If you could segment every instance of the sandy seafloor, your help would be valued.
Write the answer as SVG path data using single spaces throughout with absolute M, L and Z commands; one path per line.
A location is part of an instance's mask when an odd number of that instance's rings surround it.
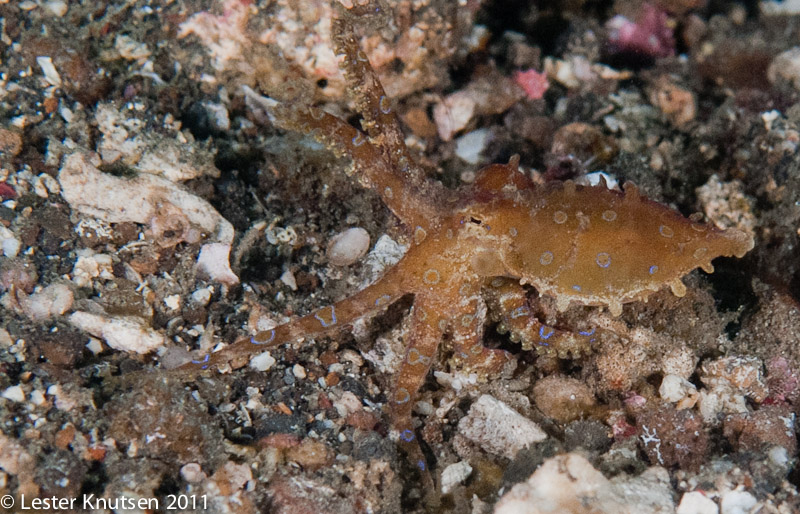
M 399 363 L 410 297 L 349 329 L 275 349 L 227 372 L 189 378 L 167 372 L 187 360 L 350 295 L 372 281 L 401 255 L 409 235 L 375 195 L 344 174 L 347 163 L 301 135 L 276 129 L 247 105 L 242 86 L 324 109 L 358 124 L 329 41 L 332 11 L 326 0 L 131 1 L 0 0 L 0 493 L 3 512 L 20 512 L 36 498 L 67 501 L 71 511 L 113 512 L 98 503 L 157 501 L 157 512 L 422 512 L 420 478 L 397 450 L 385 410 Z M 414 406 L 418 432 L 440 488 L 442 512 L 799 513 L 796 416 L 800 401 L 800 6 L 797 2 L 653 1 L 580 1 L 396 0 L 382 4 L 381 14 L 356 24 L 362 42 L 402 120 L 411 152 L 431 177 L 453 188 L 472 182 L 479 167 L 520 154 L 521 169 L 537 182 L 604 176 L 620 184 L 632 180 L 647 197 L 752 235 L 756 247 L 742 259 L 717 258 L 713 275 L 696 269 L 683 279 L 689 292 L 679 299 L 666 289 L 612 317 L 601 309 L 575 307 L 559 316 L 545 298 L 540 309 L 547 321 L 566 329 L 582 319 L 603 319 L 615 332 L 572 359 L 525 352 L 487 322 L 485 343 L 513 352 L 512 366 L 484 382 L 450 365 L 447 340 Z M 353 227 L 348 244 L 331 251 L 333 238 Z

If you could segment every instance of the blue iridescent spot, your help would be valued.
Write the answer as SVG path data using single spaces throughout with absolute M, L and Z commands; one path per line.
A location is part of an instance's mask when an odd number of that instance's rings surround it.
M 422 471 L 426 471 L 426 465 L 424 461 L 420 460 L 417 463 L 418 468 Z
M 379 306 L 383 305 L 387 303 L 392 299 L 389 295 L 382 295 L 382 296 L 375 300 L 375 306 Z
M 572 288 L 577 291 L 581 291 L 582 290 L 581 286 L 577 285 L 573 285 Z
M 594 326 L 591 330 L 587 331 L 579 331 L 579 334 L 585 336 L 590 336 L 594 334 L 595 333 L 595 329 Z
M 539 336 L 544 339 L 546 340 L 550 338 L 555 332 L 554 328 L 549 327 L 545 327 L 544 325 L 540 327 L 539 332 Z M 550 330 L 547 333 L 546 330 Z
M 530 309 L 526 306 L 522 306 L 513 310 L 510 316 L 512 319 L 516 319 L 523 316 L 530 314 Z
M 192 360 L 193 365 L 194 364 L 204 364 L 206 365 L 201 366 L 201 369 L 207 369 L 209 365 L 204 363 L 209 363 L 210 358 L 210 354 L 206 354 L 203 360 Z
M 649 274 L 653 275 L 655 273 L 658 271 L 658 266 L 656 265 L 651 265 L 649 269 Z
M 270 331 L 268 339 L 263 341 L 258 341 L 256 337 L 258 336 L 251 337 L 251 339 L 250 340 L 252 344 L 258 345 L 262 345 L 267 344 L 273 341 L 275 337 L 275 331 L 274 329 Z
M 334 306 L 329 306 L 330 312 L 330 319 L 331 320 L 327 321 L 319 315 L 325 308 L 321 309 L 314 314 L 314 318 L 318 320 L 324 328 L 326 328 L 335 325 L 337 322 Z
M 413 432 L 409 429 L 405 429 L 401 434 L 401 438 L 406 442 L 410 442 L 414 440 L 415 436 Z

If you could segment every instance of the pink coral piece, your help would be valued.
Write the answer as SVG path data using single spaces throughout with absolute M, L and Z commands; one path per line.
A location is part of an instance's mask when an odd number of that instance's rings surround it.
M 529 99 L 541 99 L 546 91 L 549 87 L 549 83 L 544 72 L 540 73 L 533 69 L 530 69 L 526 71 L 518 71 L 514 73 L 514 81 L 521 87 L 522 87 Z
M 675 42 L 672 29 L 668 25 L 668 16 L 666 12 L 648 3 L 644 3 L 634 22 L 623 16 L 619 15 L 608 21 L 606 27 L 609 31 L 609 43 L 612 53 L 621 53 L 628 52 L 655 57 L 664 57 L 674 55 L 675 51 Z

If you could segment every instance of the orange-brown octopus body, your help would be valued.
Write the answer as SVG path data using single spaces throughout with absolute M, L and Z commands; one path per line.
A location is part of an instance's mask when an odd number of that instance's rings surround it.
M 410 419 L 413 401 L 427 374 L 444 333 L 452 333 L 454 356 L 459 363 L 487 374 L 500 370 L 507 357 L 505 352 L 483 348 L 482 336 L 487 306 L 503 309 L 502 320 L 508 328 L 527 335 L 527 346 L 548 347 L 560 339 L 570 352 L 569 341 L 577 337 L 590 341 L 595 328 L 586 326 L 576 336 L 539 323 L 531 314 L 522 285 L 531 284 L 541 294 L 553 297 L 560 311 L 573 303 L 604 307 L 617 316 L 625 303 L 644 299 L 667 284 L 680 297 L 686 290 L 680 278 L 697 267 L 712 271 L 711 260 L 719 256 L 742 256 L 754 246 L 751 238 L 735 230 L 724 230 L 686 218 L 665 206 L 642 197 L 634 185 L 626 184 L 623 191 L 608 189 L 606 185 L 583 186 L 568 182 L 535 186 L 517 167 L 517 161 L 485 167 L 471 186 L 452 191 L 427 178 L 408 153 L 402 133 L 387 97 L 357 42 L 349 23 L 342 18 L 334 22 L 335 45 L 343 56 L 342 66 L 362 117 L 363 132 L 317 108 L 289 107 L 246 89 L 247 101 L 280 127 L 305 133 L 351 161 L 351 170 L 365 187 L 372 188 L 409 229 L 411 245 L 404 257 L 379 280 L 353 296 L 294 321 L 240 341 L 185 366 L 186 369 L 203 370 L 250 357 L 268 348 L 344 326 L 387 305 L 405 294 L 414 294 L 404 360 L 389 398 L 391 423 L 402 445 L 422 470 L 427 469 Z M 481 296 L 490 288 L 490 299 Z

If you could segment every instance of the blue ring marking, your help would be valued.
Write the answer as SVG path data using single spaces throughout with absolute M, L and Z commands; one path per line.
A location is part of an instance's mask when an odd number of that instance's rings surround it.
M 335 313 L 335 309 L 333 305 L 326 308 L 330 308 L 331 321 L 328 323 L 322 318 L 318 315 L 324 308 L 319 310 L 314 314 L 314 318 L 318 320 L 324 328 L 326 328 L 335 325 L 337 321 Z
M 311 108 L 310 107 L 309 112 L 309 113 L 312 119 L 319 121 L 323 118 L 325 113 L 321 109 Z
M 604 268 L 608 268 L 611 263 L 611 259 L 609 254 L 605 252 L 601 252 L 596 255 L 596 263 L 599 267 Z
M 652 275 L 658 271 L 658 266 L 656 265 L 652 265 L 649 269 L 649 274 Z
M 382 95 L 379 100 L 379 107 L 380 111 L 384 114 L 388 114 L 391 113 L 391 106 L 390 106 L 388 98 L 384 95 Z
M 543 341 L 540 340 L 538 343 L 540 346 L 550 346 L 549 343 L 547 343 Z
M 407 403 L 410 399 L 410 394 L 406 388 L 401 388 L 396 391 L 394 395 L 394 399 L 395 403 L 399 404 L 403 404 Z M 402 396 L 402 399 L 399 399 L 398 396 Z
M 401 432 L 401 438 L 406 442 L 410 442 L 414 440 L 415 436 L 413 432 L 409 429 L 406 429 Z
M 594 326 L 590 331 L 579 331 L 578 333 L 581 335 L 586 336 L 590 336 L 594 334 L 596 330 Z
M 275 337 L 275 331 L 273 328 L 270 332 L 270 336 L 268 340 L 262 342 L 258 342 L 255 336 L 251 337 L 250 342 L 255 345 L 262 345 L 267 344 L 273 341 Z
M 361 132 L 358 132 L 356 136 L 353 137 L 351 141 L 354 146 L 356 147 L 360 147 L 365 142 L 365 138 Z
M 418 468 L 422 471 L 426 471 L 426 465 L 424 461 L 420 460 L 417 463 Z
M 555 329 L 542 325 L 539 330 L 539 336 L 544 339 L 546 340 L 550 338 L 555 332 Z M 545 329 L 549 329 L 550 331 L 549 333 L 545 334 Z
M 516 319 L 523 316 L 530 314 L 530 310 L 528 306 L 520 306 L 512 311 L 511 316 L 510 314 L 511 319 Z
M 581 286 L 577 285 L 573 285 L 572 288 L 575 290 L 580 292 L 582 290 Z
M 194 364 L 206 364 L 203 366 L 201 366 L 201 369 L 206 369 L 210 366 L 209 365 L 204 363 L 208 363 L 210 359 L 210 354 L 206 354 L 203 360 L 192 360 L 191 362 Z

